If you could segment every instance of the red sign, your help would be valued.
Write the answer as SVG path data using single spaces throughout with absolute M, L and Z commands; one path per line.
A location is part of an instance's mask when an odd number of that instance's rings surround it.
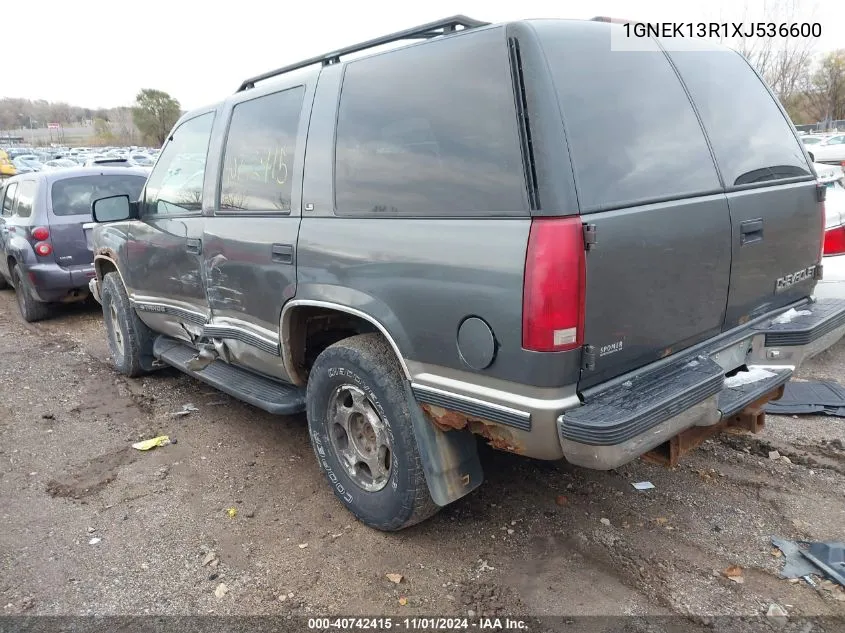
M 51 123 L 47 125 L 48 129 L 58 129 L 60 128 L 60 124 L 58 123 Z

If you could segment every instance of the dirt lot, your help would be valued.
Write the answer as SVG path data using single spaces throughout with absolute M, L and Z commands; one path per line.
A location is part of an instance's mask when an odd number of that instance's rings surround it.
M 845 593 L 777 578 L 782 559 L 773 556 L 769 535 L 817 540 L 841 539 L 845 533 L 845 421 L 833 418 L 770 418 L 761 436 L 730 435 L 708 442 L 673 471 L 639 461 L 609 473 L 591 472 L 560 463 L 544 463 L 486 450 L 483 457 L 487 481 L 480 489 L 422 525 L 397 534 L 378 533 L 359 524 L 337 503 L 314 460 L 303 417 L 278 418 L 241 403 L 170 369 L 138 380 L 124 379 L 110 368 L 98 307 L 68 307 L 50 321 L 28 326 L 19 319 L 11 290 L 0 293 L 0 604 L 3 614 L 468 614 L 530 615 L 681 614 L 701 623 L 701 616 L 762 614 L 775 602 L 794 615 L 845 615 Z M 845 342 L 807 366 L 802 377 L 831 378 L 845 376 Z M 130 448 L 131 442 L 167 433 L 178 442 L 143 454 Z M 744 568 L 741 585 L 719 574 L 733 564 Z M 180 418 L 169 415 L 191 402 L 200 410 Z M 657 489 L 638 493 L 631 482 L 651 480 Z M 767 459 L 773 448 L 792 461 Z M 386 579 L 387 573 L 402 574 L 401 584 Z M 214 595 L 222 582 L 229 593 Z

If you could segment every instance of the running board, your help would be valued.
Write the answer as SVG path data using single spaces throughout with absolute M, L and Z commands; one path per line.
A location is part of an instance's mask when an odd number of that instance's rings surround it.
M 217 359 L 203 369 L 195 371 L 189 368 L 189 362 L 196 357 L 197 351 L 188 345 L 169 337 L 161 335 L 154 341 L 153 354 L 157 359 L 242 401 L 274 414 L 290 415 L 305 412 L 305 390 L 292 385 L 271 379 Z

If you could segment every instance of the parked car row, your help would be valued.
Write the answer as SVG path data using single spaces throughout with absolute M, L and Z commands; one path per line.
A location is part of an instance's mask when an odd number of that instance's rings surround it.
M 4 176 L 80 166 L 90 166 L 105 165 L 151 169 L 159 152 L 158 149 L 135 147 L 119 148 L 115 147 L 99 148 L 35 148 L 13 147 L 0 151 L 0 175 Z
M 839 165 L 845 167 L 845 132 L 839 133 L 819 135 L 804 135 L 800 137 L 808 152 L 812 161 L 819 163 Z

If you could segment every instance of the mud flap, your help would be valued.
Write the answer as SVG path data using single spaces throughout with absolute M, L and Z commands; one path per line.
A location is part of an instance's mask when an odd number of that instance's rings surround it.
M 437 505 L 444 506 L 464 496 L 478 487 L 483 481 L 483 472 L 478 455 L 476 439 L 468 430 L 454 430 L 445 432 L 437 428 L 427 417 L 418 404 L 411 390 L 410 385 L 406 382 L 404 386 L 411 416 L 414 432 L 421 458 L 427 484 L 432 498 Z

